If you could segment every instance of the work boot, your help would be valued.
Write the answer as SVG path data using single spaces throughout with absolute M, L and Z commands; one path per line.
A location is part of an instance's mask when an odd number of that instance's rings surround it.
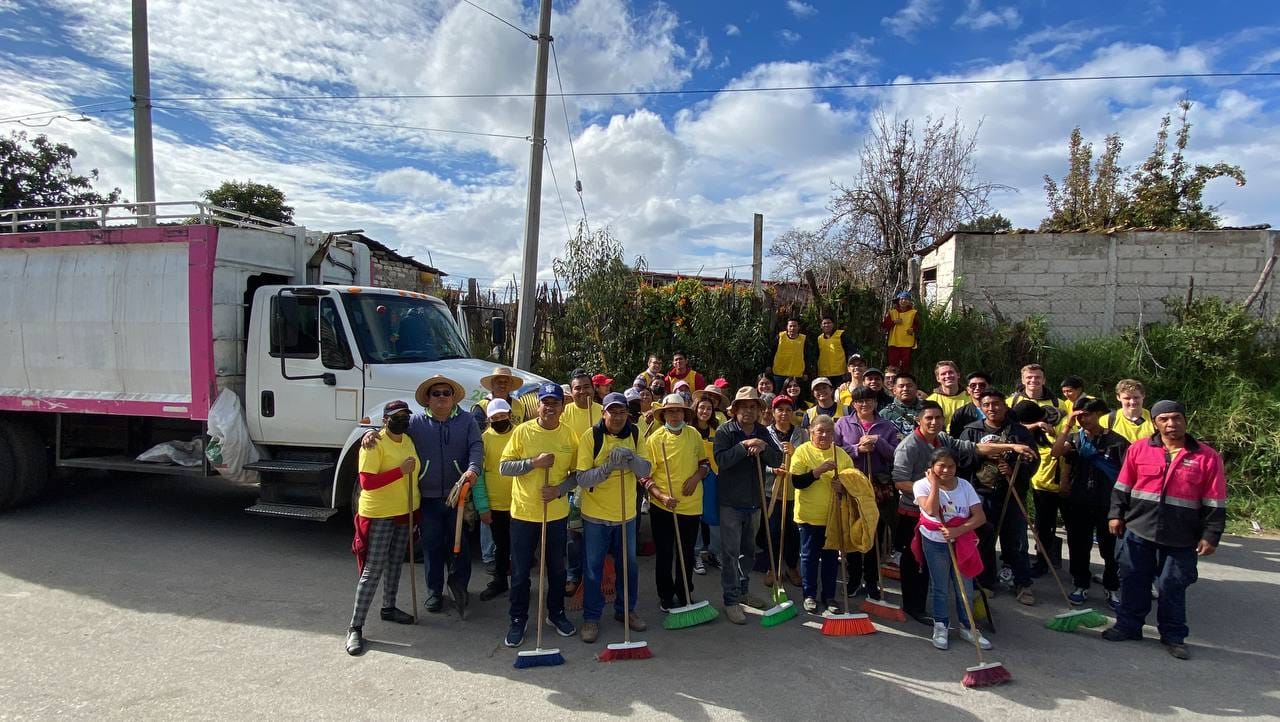
M 1181 660 L 1188 660 L 1190 657 L 1189 652 L 1185 644 L 1169 642 L 1161 640 L 1161 643 L 1169 654 L 1175 658 Z
M 764 586 L 769 587 L 773 587 L 775 582 L 775 576 L 773 571 L 769 570 L 766 574 L 764 578 Z
M 1101 633 L 1102 639 L 1109 641 L 1119 641 L 1142 640 L 1141 632 L 1135 635 L 1124 631 L 1115 625 L 1106 630 Z
M 585 643 L 593 643 L 598 639 L 599 631 L 599 623 L 592 621 L 584 621 L 580 629 L 581 640 Z
M 746 617 L 741 604 L 730 604 L 725 606 L 725 615 L 729 622 L 738 625 L 746 625 Z
M 387 621 L 399 624 L 415 624 L 415 617 L 395 607 L 390 608 L 382 608 L 380 612 L 380 616 L 383 621 Z
M 443 610 L 443 602 L 442 595 L 438 592 L 429 592 L 425 604 L 426 610 L 431 613 L 441 613 Z
M 505 594 L 509 591 L 508 584 L 504 581 L 500 581 L 494 578 L 479 595 L 479 599 L 486 602 Z
M 798 587 L 802 586 L 802 578 L 798 569 L 792 567 L 787 570 L 786 574 L 789 582 L 794 586 Z
M 366 651 L 365 642 L 362 636 L 362 628 L 358 627 L 350 627 L 346 639 L 346 644 L 345 648 L 348 654 L 354 656 L 362 655 Z
M 633 611 L 627 616 L 627 622 L 631 630 L 636 632 L 645 631 L 647 628 L 647 623 Z M 619 622 L 624 622 L 624 616 L 620 613 L 615 613 L 615 620 Z

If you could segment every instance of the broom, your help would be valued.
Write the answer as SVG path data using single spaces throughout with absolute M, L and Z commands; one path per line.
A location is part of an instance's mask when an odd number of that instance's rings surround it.
M 771 530 L 767 518 L 764 523 L 768 555 L 775 582 L 772 593 L 774 605 L 765 611 L 761 618 L 761 627 L 775 627 L 790 619 L 795 618 L 798 614 L 793 602 L 787 599 L 785 593 L 782 589 L 783 585 L 778 573 L 777 559 L 774 558 Z M 762 462 L 760 455 L 756 453 L 755 458 L 759 488 L 762 502 L 764 498 L 764 488 Z M 782 503 L 785 505 L 785 496 Z
M 871 634 L 877 631 L 866 613 L 849 613 L 848 573 L 844 551 L 845 542 L 843 522 L 844 518 L 843 509 L 837 509 L 837 546 L 839 567 L 841 571 L 841 586 L 843 599 L 842 614 L 828 614 L 824 618 L 821 632 L 825 636 L 858 636 Z M 833 445 L 833 460 L 836 466 L 834 479 L 840 484 L 838 454 Z M 841 504 L 839 498 L 843 493 L 843 487 L 838 495 L 833 493 L 832 503 Z
M 602 573 L 601 588 L 604 600 L 607 604 L 614 601 L 616 592 L 616 577 L 615 566 L 611 556 L 605 559 Z M 570 611 L 579 611 L 583 608 L 584 600 L 584 583 L 580 583 L 572 596 L 566 599 L 566 609 Z
M 873 600 L 868 596 L 861 605 L 860 611 L 866 614 L 890 621 L 905 622 L 907 617 L 901 607 L 884 601 L 885 593 L 883 582 L 882 566 L 880 562 L 880 547 L 879 542 L 881 534 L 877 531 L 873 539 L 873 552 L 875 556 L 875 565 L 877 572 L 877 587 L 880 591 L 881 601 Z M 868 455 L 866 465 L 866 477 L 871 480 L 871 460 Z
M 405 476 L 407 493 L 408 525 L 407 561 L 409 566 L 409 574 L 411 581 L 412 609 L 414 610 L 412 624 L 417 624 L 417 605 L 416 580 L 413 563 L 414 549 L 414 539 L 413 500 L 412 493 L 415 480 Z
M 536 630 L 536 645 L 534 650 L 519 652 L 513 666 L 518 669 L 545 666 L 558 666 L 566 663 L 559 649 L 542 649 L 544 620 L 546 613 L 546 588 L 547 516 L 548 502 L 544 500 L 543 504 L 539 556 L 538 616 L 535 622 Z M 549 485 L 549 469 L 544 469 L 544 487 Z
M 621 539 L 623 606 L 624 642 L 620 644 L 608 644 L 605 649 L 597 658 L 602 662 L 648 659 L 652 657 L 652 653 L 646 641 L 631 642 L 630 611 L 628 538 L 629 532 L 625 517 L 621 529 Z M 628 503 L 626 491 L 625 473 L 619 470 L 620 495 L 622 504 L 620 508 L 624 510 L 624 518 Z M 638 516 L 636 522 L 638 527 Z
M 691 627 L 712 621 L 718 616 L 718 611 L 705 600 L 694 603 L 692 600 L 679 525 L 678 515 L 671 509 L 676 538 L 676 556 L 679 562 L 681 582 L 684 588 L 686 604 L 680 607 L 672 608 L 664 618 L 663 625 L 665 629 L 679 629 Z M 665 438 L 661 444 L 664 464 L 664 469 L 669 495 L 675 498 L 665 446 Z
M 1039 551 L 1051 573 L 1069 611 L 1054 616 L 1047 620 L 1045 626 L 1051 630 L 1068 633 L 1073 632 L 1081 626 L 1095 628 L 1109 623 L 1106 617 L 1091 608 L 1079 609 L 1073 609 L 1066 591 L 1058 572 L 1048 558 L 1046 547 L 1042 544 L 1034 527 L 1030 527 L 1030 531 Z M 1025 505 L 1017 493 L 1012 496 L 1026 519 L 1028 514 Z
M 780 489 L 777 495 L 780 499 L 771 500 L 770 509 L 764 520 L 767 526 L 772 515 L 773 501 L 780 501 L 781 505 L 780 514 L 780 535 L 777 562 L 774 568 L 775 572 L 775 584 L 771 594 L 776 605 L 789 601 L 782 578 L 782 571 L 784 562 L 785 530 L 787 519 L 787 510 L 788 482 L 791 454 L 786 454 L 783 465 L 776 474 L 777 478 L 781 480 Z
M 964 580 L 959 570 L 953 543 L 947 542 L 948 552 L 960 595 L 966 610 L 973 642 L 978 658 L 978 665 L 966 668 L 966 672 L 962 682 L 963 686 L 970 688 L 999 685 L 1011 681 L 1011 673 L 999 662 L 988 662 L 984 661 L 980 640 L 981 636 L 977 630 L 974 614 L 965 587 Z

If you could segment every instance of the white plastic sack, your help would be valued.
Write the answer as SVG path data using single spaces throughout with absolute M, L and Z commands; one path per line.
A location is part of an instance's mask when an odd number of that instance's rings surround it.
M 202 443 L 199 438 L 189 442 L 177 441 L 164 442 L 156 445 L 136 457 L 136 461 L 166 464 L 174 464 L 186 467 L 192 467 L 199 466 L 202 462 Z
M 229 389 L 223 389 L 210 410 L 207 425 L 210 442 L 205 452 L 208 459 L 221 475 L 237 483 L 258 483 L 257 473 L 243 468 L 246 464 L 259 460 L 259 451 L 250 439 L 238 396 Z

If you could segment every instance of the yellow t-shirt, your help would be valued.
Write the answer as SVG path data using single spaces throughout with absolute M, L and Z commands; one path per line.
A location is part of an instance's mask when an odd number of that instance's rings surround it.
M 511 410 L 510 416 L 513 427 L 518 425 L 526 420 L 525 406 L 520 399 L 512 398 L 509 403 Z M 492 399 L 490 398 L 485 398 L 476 402 L 476 406 L 487 411 L 488 405 Z
M 541 522 L 543 517 L 541 490 L 544 486 L 553 485 L 557 486 L 565 481 L 575 462 L 578 438 L 563 422 L 552 430 L 545 430 L 536 419 L 521 424 L 511 433 L 511 437 L 501 457 L 502 461 L 531 459 L 542 453 L 551 453 L 555 455 L 554 465 L 548 469 L 533 469 L 528 473 L 512 479 L 511 518 L 529 522 Z M 568 498 L 564 496 L 547 502 L 547 521 L 553 521 L 566 518 L 569 511 Z
M 1040 463 L 1031 480 L 1032 488 L 1038 490 L 1055 492 L 1059 490 L 1059 459 L 1051 456 L 1052 445 L 1044 446 L 1039 446 L 1038 450 Z
M 904 312 L 894 308 L 889 311 L 889 316 L 895 323 L 889 333 L 888 345 L 892 347 L 917 348 L 917 341 L 914 335 L 909 332 L 913 325 L 918 310 L 914 308 Z
M 1141 423 L 1135 424 L 1124 416 L 1123 412 L 1119 410 L 1114 412 L 1114 425 L 1112 421 L 1112 413 L 1105 414 L 1099 420 L 1100 424 L 1121 436 L 1131 443 L 1151 437 L 1155 432 L 1150 412 L 1143 408 Z
M 599 403 L 593 400 L 586 409 L 579 408 L 576 403 L 566 400 L 560 421 L 562 425 L 568 426 L 573 432 L 576 440 L 602 418 L 603 408 Z
M 702 440 L 703 441 L 704 453 L 709 462 L 710 466 L 712 472 L 718 474 L 718 465 L 715 460 L 713 450 L 715 433 L 713 431 L 708 437 Z
M 966 392 L 962 389 L 957 395 L 945 395 L 935 391 L 928 396 L 927 400 L 935 401 L 942 407 L 943 413 L 943 429 L 948 429 L 950 425 L 954 413 L 970 402 L 970 398 Z
M 386 434 L 380 432 L 375 447 L 368 449 L 360 448 L 358 460 L 358 472 L 375 474 L 398 468 L 405 459 L 411 458 L 415 461 L 414 471 L 407 478 L 412 481 L 413 509 L 418 509 L 420 504 L 420 493 L 416 481 L 421 468 L 414 444 L 407 434 L 401 436 L 400 442 L 394 441 Z M 374 490 L 360 490 L 357 513 L 366 518 L 390 518 L 407 513 L 408 497 L 406 477 L 402 476 L 397 480 Z
M 491 427 L 483 431 L 485 482 L 491 509 L 499 511 L 509 511 L 511 507 L 513 477 L 500 475 L 499 467 L 501 457 L 507 444 L 514 433 L 514 428 L 510 429 L 504 434 L 499 434 Z
M 807 488 L 795 490 L 793 520 L 797 523 L 826 526 L 833 496 L 830 483 L 835 477 L 835 470 L 824 473 Z M 843 449 L 834 444 L 826 450 L 819 449 L 813 442 L 806 442 L 797 447 L 792 457 L 789 469 L 792 476 L 809 473 L 824 462 L 833 459 L 833 455 L 842 474 L 855 470 L 852 459 Z
M 843 330 L 835 330 L 830 338 L 821 334 L 817 337 L 818 353 L 817 369 L 819 376 L 824 376 L 834 380 L 845 373 L 846 365 L 842 341 Z
M 653 464 L 652 477 L 662 490 L 672 494 L 678 501 L 676 513 L 684 515 L 700 515 L 702 511 L 702 483 L 697 484 L 692 495 L 684 496 L 682 489 L 684 482 L 696 473 L 700 462 L 707 457 L 703 440 L 697 431 L 686 424 L 678 435 L 673 433 L 663 425 L 658 427 L 647 440 L 648 457 Z
M 778 376 L 799 377 L 804 374 L 804 348 L 806 336 L 802 334 L 798 334 L 795 339 L 790 339 L 785 331 L 778 334 L 778 340 L 772 367 L 773 374 Z
M 624 510 L 626 514 L 625 521 L 636 517 L 636 491 L 637 477 L 630 470 L 616 470 L 610 474 L 606 480 L 589 489 L 579 489 L 577 492 L 583 517 L 606 522 L 623 522 Z M 594 448 L 594 430 L 589 430 L 579 438 L 577 471 L 585 471 L 605 463 L 613 449 L 620 446 L 631 449 L 641 458 L 648 459 L 648 451 L 643 435 L 638 435 L 635 443 L 629 433 L 623 439 L 608 433 L 603 435 L 600 452 L 592 459 L 587 458 Z M 619 486 L 624 487 L 620 495 Z

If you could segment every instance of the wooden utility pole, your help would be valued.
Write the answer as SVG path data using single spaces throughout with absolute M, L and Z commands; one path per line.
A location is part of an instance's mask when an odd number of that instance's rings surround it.
M 762 295 L 762 266 L 763 244 L 763 214 L 755 213 L 753 219 L 753 251 L 752 284 L 753 291 L 758 295 Z
M 134 133 L 135 172 L 135 199 L 140 205 L 136 214 L 139 218 L 139 226 L 150 226 L 155 224 L 155 198 L 149 62 L 149 49 L 147 7 L 147 0 L 132 0 L 132 54 Z

